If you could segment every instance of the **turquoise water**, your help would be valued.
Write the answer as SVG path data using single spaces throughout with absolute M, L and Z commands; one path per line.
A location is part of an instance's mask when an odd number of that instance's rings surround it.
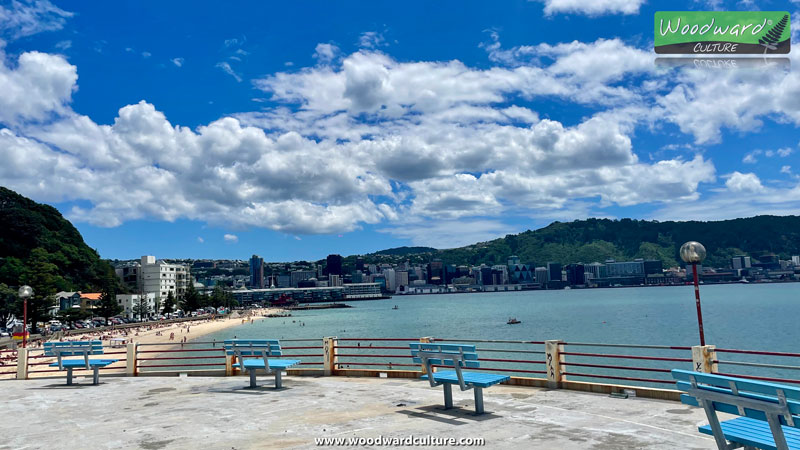
M 396 296 L 388 300 L 349 302 L 354 308 L 313 311 L 295 311 L 290 319 L 269 319 L 227 329 L 207 337 L 219 339 L 236 337 L 319 338 L 324 336 L 417 338 L 421 336 L 460 339 L 546 340 L 561 339 L 566 341 L 687 346 L 699 344 L 694 294 L 691 286 L 543 291 L 438 295 Z M 706 343 L 728 348 L 763 349 L 797 352 L 800 335 L 800 283 L 716 285 L 701 286 Z M 521 324 L 507 326 L 506 321 L 512 316 L 522 320 Z
M 421 336 L 467 341 L 484 339 L 538 341 L 557 339 L 569 342 L 690 346 L 699 344 L 694 294 L 692 286 L 604 289 L 405 296 L 396 296 L 389 300 L 348 302 L 353 308 L 294 312 L 291 318 L 270 318 L 227 329 L 202 338 L 203 340 L 237 338 L 268 338 L 291 339 L 336 336 L 340 338 L 405 338 L 417 340 Z M 722 348 L 766 350 L 792 352 L 800 352 L 800 283 L 725 285 L 706 285 L 701 287 L 706 343 Z M 580 352 L 641 354 L 655 356 L 689 357 L 691 353 L 645 349 L 624 350 L 569 346 L 567 351 Z M 690 368 L 690 364 L 574 357 L 568 357 L 568 362 L 612 363 L 645 367 Z M 718 354 L 719 360 L 753 361 L 800 365 L 800 359 L 791 358 L 767 359 L 758 356 Z M 740 367 L 721 367 L 720 371 L 798 378 L 800 373 Z M 479 348 L 497 348 L 542 351 L 543 345 L 479 344 Z M 492 353 L 491 358 L 542 360 L 544 356 Z M 491 367 L 510 368 L 543 369 L 542 365 L 495 363 Z M 668 379 L 668 374 L 635 372 L 626 376 Z M 619 371 L 572 367 L 575 372 L 617 374 Z M 509 316 L 521 320 L 522 324 L 506 325 Z M 367 353 L 406 353 L 401 351 L 372 351 L 366 348 Z M 354 362 L 374 360 L 349 358 Z M 369 348 L 369 342 L 363 341 L 360 345 Z M 374 345 L 406 345 L 400 343 Z

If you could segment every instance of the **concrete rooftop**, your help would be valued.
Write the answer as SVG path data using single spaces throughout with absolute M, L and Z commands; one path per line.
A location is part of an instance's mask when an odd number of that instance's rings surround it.
M 516 386 L 495 386 L 484 391 L 486 415 L 474 416 L 472 391 L 453 390 L 455 409 L 443 410 L 442 388 L 431 389 L 427 382 L 409 379 L 286 376 L 281 390 L 273 389 L 273 377 L 259 377 L 259 388 L 249 390 L 247 377 L 101 377 L 101 384 L 92 387 L 90 378 L 76 377 L 76 386 L 65 386 L 65 377 L 22 381 L 2 381 L 2 421 L 0 425 L 0 449 L 84 449 L 89 448 L 184 449 L 316 448 L 315 437 L 397 437 L 416 436 L 485 438 L 485 448 L 542 449 L 715 449 L 714 440 L 697 432 L 697 423 L 706 423 L 703 411 L 674 402 L 639 398 L 618 399 L 599 394 Z

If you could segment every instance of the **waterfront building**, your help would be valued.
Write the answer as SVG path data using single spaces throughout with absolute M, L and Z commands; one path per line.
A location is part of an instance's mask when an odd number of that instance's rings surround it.
M 296 270 L 291 272 L 291 276 L 290 287 L 298 287 L 300 282 L 312 278 L 316 277 L 316 271 L 300 270 Z
M 530 265 L 516 263 L 508 266 L 509 274 L 509 280 L 511 283 L 524 284 L 533 283 L 534 281 L 532 270 Z M 517 257 L 515 260 L 516 261 L 520 260 Z M 509 261 L 513 261 L 510 258 Z
M 547 262 L 547 276 L 548 274 L 547 282 L 559 281 L 558 282 L 562 281 L 562 267 L 560 263 L 554 262 Z
M 731 265 L 733 269 L 744 269 L 751 268 L 751 257 L 742 255 L 738 255 L 731 258 Z
M 791 258 L 792 262 L 796 267 L 800 267 L 800 256 L 792 256 Z
M 584 264 L 570 264 L 565 267 L 566 277 L 567 284 L 571 286 L 579 285 L 583 285 L 585 283 L 584 268 Z
M 343 256 L 336 254 L 332 254 L 327 256 L 326 261 L 326 271 L 328 275 L 343 275 Z
M 660 260 L 643 260 L 643 266 L 645 275 L 659 274 L 663 274 L 663 262 Z
M 607 278 L 607 272 L 604 264 L 597 262 L 592 263 L 584 265 L 584 272 L 586 275 L 590 275 L 592 279 L 601 278 Z
M 264 267 L 264 259 L 256 255 L 252 255 L 250 259 L 249 265 L 250 271 L 250 281 L 249 285 L 253 288 L 265 288 Z
M 155 256 L 142 256 L 140 264 L 139 288 L 139 292 L 143 294 L 154 293 L 156 298 L 163 299 L 171 292 L 176 299 L 182 298 L 185 293 L 186 289 L 191 281 L 189 267 L 182 264 L 174 264 L 168 263 L 162 260 L 156 260 Z
M 123 309 L 122 315 L 129 319 L 140 318 L 138 312 L 140 303 L 146 308 L 147 312 L 141 318 L 148 318 L 155 313 L 156 295 L 152 292 L 143 295 L 137 294 L 119 294 L 115 296 L 118 303 Z
M 378 283 L 352 283 L 343 285 L 346 298 L 360 299 L 375 298 L 379 298 L 382 296 L 381 291 L 381 285 Z
M 518 256 L 514 255 L 510 256 L 509 255 L 507 265 L 510 267 L 512 267 L 520 264 L 520 259 Z
M 444 263 L 439 259 L 435 259 L 428 264 L 428 282 L 431 284 L 445 284 Z
M 534 278 L 535 282 L 543 286 L 547 285 L 548 277 L 548 271 L 546 267 L 536 267 L 534 271 Z
M 606 264 L 607 277 L 644 276 L 645 273 L 643 260 L 633 260 L 635 261 L 619 262 L 610 262 Z
M 328 285 L 331 286 L 342 286 L 343 284 L 343 279 L 341 275 L 329 275 L 328 280 Z
M 282 288 L 287 288 L 292 287 L 291 280 L 291 276 L 289 275 L 279 275 L 276 277 L 277 281 L 277 287 Z

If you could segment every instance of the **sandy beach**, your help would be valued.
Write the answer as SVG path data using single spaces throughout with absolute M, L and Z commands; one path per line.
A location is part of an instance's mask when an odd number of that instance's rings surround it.
M 227 317 L 205 318 L 196 320 L 170 323 L 151 322 L 140 326 L 121 329 L 110 329 L 70 335 L 62 338 L 55 337 L 50 340 L 65 341 L 94 340 L 102 340 L 105 347 L 112 347 L 112 341 L 121 347 L 128 343 L 133 342 L 141 344 L 173 344 L 177 347 L 183 342 L 195 341 L 204 336 L 233 326 L 245 324 L 253 320 L 257 320 L 268 314 L 279 314 L 286 311 L 280 308 L 262 308 L 253 310 L 235 311 Z M 16 366 L 16 361 L 7 360 L 4 365 L 0 365 L 0 373 L 7 367 Z M 39 349 L 43 346 L 41 341 L 29 342 L 29 349 Z M 170 350 L 172 346 L 165 345 L 154 347 L 159 350 Z M 50 358 L 36 358 L 37 363 L 50 362 Z M 9 378 L 14 378 L 14 374 L 0 375 L 0 379 Z M 3 352 L 2 356 L 10 357 L 11 355 Z M 160 356 L 157 352 L 151 356 Z

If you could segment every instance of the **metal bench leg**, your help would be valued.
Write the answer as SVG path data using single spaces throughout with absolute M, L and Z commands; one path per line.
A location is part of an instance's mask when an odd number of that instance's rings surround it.
M 72 380 L 73 376 L 73 369 L 71 368 L 67 368 L 67 383 L 65 383 L 69 386 L 73 384 Z
M 252 369 L 251 369 L 247 372 L 249 372 L 250 382 L 250 387 L 253 388 L 257 387 L 256 382 L 256 370 Z
M 451 384 L 443 384 L 444 398 L 445 409 L 451 409 L 453 406 L 452 393 L 452 389 Z
M 99 366 L 94 366 L 93 371 L 93 385 L 98 385 L 99 383 Z
M 484 405 L 482 391 L 482 387 L 473 387 L 474 392 L 475 408 L 476 414 L 484 414 Z
M 281 370 L 276 370 L 275 373 L 275 388 L 277 389 L 282 387 L 282 377 Z

